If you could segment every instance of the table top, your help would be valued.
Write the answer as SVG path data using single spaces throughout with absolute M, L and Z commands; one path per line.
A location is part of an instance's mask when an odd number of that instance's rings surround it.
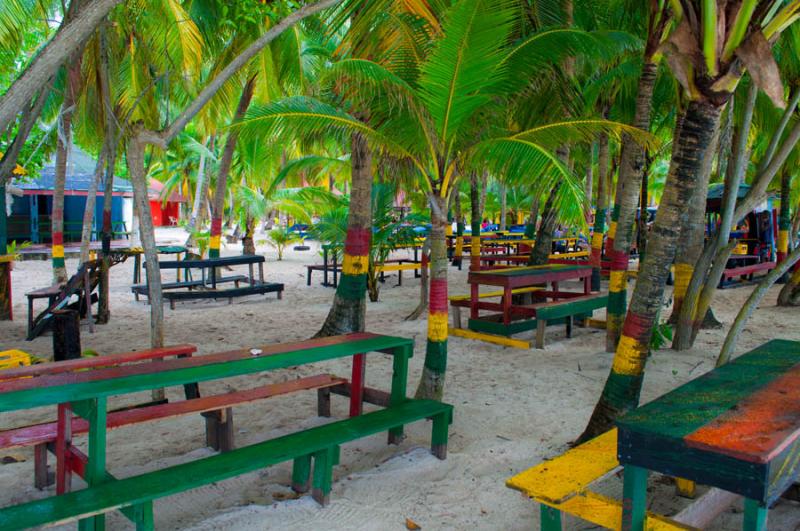
M 190 383 L 213 380 L 349 356 L 357 353 L 378 351 L 393 354 L 404 354 L 410 358 L 413 354 L 413 340 L 403 338 L 366 333 L 351 334 L 292 343 L 278 344 L 259 347 L 256 354 L 249 348 L 215 354 L 179 359 L 142 363 L 136 365 L 108 368 L 0 382 L 0 411 L 9 411 L 134 392 Z
M 800 470 L 800 401 L 797 396 L 800 385 L 800 341 L 772 340 L 735 360 L 690 382 L 620 418 L 617 422 L 619 430 L 619 459 L 622 464 L 631 464 L 712 485 L 756 499 L 773 499 L 786 481 Z
M 511 277 L 537 277 L 546 276 L 555 273 L 569 272 L 573 271 L 579 273 L 592 270 L 591 266 L 560 264 L 547 264 L 545 265 L 535 266 L 515 267 L 500 269 L 470 272 L 470 277 L 492 276 Z

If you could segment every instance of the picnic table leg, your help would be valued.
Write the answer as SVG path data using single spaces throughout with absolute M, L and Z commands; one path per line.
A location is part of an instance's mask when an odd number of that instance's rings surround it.
M 86 419 L 89 423 L 88 449 L 89 448 L 88 462 L 86 466 L 85 479 L 89 487 L 103 482 L 107 480 L 106 462 L 107 398 L 101 397 L 85 401 L 89 411 Z M 79 521 L 79 531 L 100 531 L 105 529 L 105 514 L 100 514 Z
M 503 300 L 502 298 L 503 312 L 503 324 L 507 326 L 511 323 L 511 318 L 512 289 L 507 285 L 504 289 Z
M 338 268 L 337 257 L 335 253 L 334 252 L 333 261 L 333 287 L 338 287 Z
M 306 455 L 294 459 L 292 477 L 292 490 L 298 493 L 307 493 L 310 487 L 311 461 L 311 455 Z
M 584 294 L 588 295 L 589 294 L 591 293 L 591 278 L 590 276 L 586 276 L 585 278 L 584 276 Z
M 623 502 L 622 531 L 643 531 L 646 517 L 646 499 L 647 493 L 646 488 L 647 484 L 648 470 L 643 468 L 627 464 L 624 469 Z
M 404 346 L 393 352 L 393 370 L 391 391 L 390 398 L 390 405 L 395 406 L 405 402 L 407 398 L 406 394 L 408 375 L 408 360 L 413 354 L 413 347 L 409 346 Z M 404 439 L 403 427 L 400 426 L 389 430 L 388 441 L 389 444 L 398 444 Z
M 746 498 L 744 502 L 744 514 L 743 531 L 765 531 L 767 528 L 767 522 L 768 508 L 762 505 L 756 500 Z
M 470 314 L 470 319 L 477 319 L 479 315 L 478 302 L 479 304 L 479 285 L 476 283 L 472 283 L 471 286 Z
M 30 338 L 33 327 L 33 298 L 29 296 L 28 299 L 28 318 L 27 337 Z
M 540 506 L 540 527 L 541 531 L 563 531 L 561 513 L 558 509 L 542 504 Z
M 69 467 L 68 458 L 68 451 L 72 438 L 72 411 L 69 404 L 58 404 L 57 430 L 56 447 L 56 457 L 57 461 L 56 470 L 56 493 L 60 495 L 70 491 L 71 481 L 72 472 Z
M 547 319 L 541 319 L 537 317 L 537 329 L 535 341 L 535 345 L 536 349 L 544 349 L 545 336 L 547 323 Z
M 363 411 L 363 398 L 365 371 L 365 362 L 366 354 L 362 353 L 353 356 L 350 401 L 349 417 L 353 417 L 361 415 Z
M 51 484 L 47 463 L 48 455 L 47 443 L 42 443 L 34 445 L 34 487 L 40 490 L 43 490 Z
M 312 495 L 313 499 L 323 506 L 328 505 L 333 476 L 333 468 L 339 461 L 340 449 L 338 445 L 332 447 L 315 453 L 314 456 L 314 467 L 312 485 Z

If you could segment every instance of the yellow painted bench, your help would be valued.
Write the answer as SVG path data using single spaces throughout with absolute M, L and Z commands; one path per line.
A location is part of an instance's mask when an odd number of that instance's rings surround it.
M 20 350 L 13 349 L 11 350 L 0 351 L 0 370 L 14 368 L 31 365 L 32 361 L 31 355 Z
M 620 530 L 622 519 L 622 502 L 588 490 L 592 485 L 615 474 L 620 468 L 617 458 L 617 430 L 613 429 L 550 460 L 545 461 L 506 480 L 506 486 L 521 492 L 541 505 L 541 531 L 562 530 L 562 514 L 569 514 L 606 529 Z M 652 531 L 668 531 L 696 529 L 687 524 L 648 512 L 645 529 Z

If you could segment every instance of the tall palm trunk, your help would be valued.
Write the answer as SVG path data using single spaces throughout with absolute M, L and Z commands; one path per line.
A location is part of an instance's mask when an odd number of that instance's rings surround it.
M 501 183 L 500 188 L 500 193 L 501 207 L 499 229 L 501 231 L 506 231 L 507 223 L 507 189 L 506 185 Z
M 207 162 L 207 156 L 205 150 L 201 154 L 197 174 L 197 180 L 195 188 L 195 194 L 191 213 L 187 228 L 189 235 L 186 242 L 186 246 L 194 246 L 194 239 L 193 232 L 202 224 L 203 216 L 203 212 L 207 198 L 209 186 L 208 172 L 206 168 Z M 214 150 L 215 137 L 212 135 L 208 146 L 210 150 Z
M 81 73 L 80 56 L 76 54 L 72 63 L 67 70 L 67 78 L 60 116 L 60 125 L 58 133 L 55 167 L 53 203 L 51 219 L 52 262 L 54 283 L 59 284 L 67 281 L 67 275 L 64 257 L 64 195 L 66 183 L 66 175 L 72 141 L 72 121 L 78 93 Z
M 615 351 L 621 332 L 621 328 L 627 305 L 627 279 L 628 259 L 632 241 L 635 212 L 637 208 L 645 164 L 645 153 L 643 148 L 628 135 L 623 135 L 621 151 L 621 160 L 613 210 L 606 244 L 607 254 L 610 260 L 609 298 L 607 313 L 607 332 L 606 351 L 611 352 Z M 634 126 L 644 131 L 649 131 L 651 120 L 653 92 L 658 68 L 655 63 L 646 60 L 639 80 L 634 122 Z
M 593 234 L 591 247 L 591 265 L 593 266 L 591 284 L 592 291 L 600 291 L 601 283 L 602 256 L 607 210 L 607 198 L 606 189 L 608 177 L 610 153 L 609 148 L 609 139 L 607 134 L 601 134 L 598 140 L 598 172 L 597 195 Z M 591 197 L 592 190 L 590 189 L 587 197 Z
M 239 128 L 230 129 L 225 145 L 219 167 L 213 204 L 209 251 L 209 257 L 217 259 L 220 255 L 221 236 L 225 202 L 227 194 L 227 183 L 239 134 Z M 249 78 L 243 90 L 233 119 L 233 123 L 240 121 L 245 115 L 253 96 L 255 78 Z
M 447 272 L 448 265 L 446 252 L 447 200 L 435 191 L 429 198 L 432 210 L 430 287 L 426 352 L 423 370 L 415 397 L 441 400 L 444 390 L 447 359 L 448 324 L 448 295 Z
M 702 174 L 697 185 L 697 190 L 688 206 L 688 221 L 682 228 L 676 251 L 676 255 L 674 267 L 674 277 L 673 310 L 669 320 L 672 324 L 677 322 L 688 286 L 693 274 L 695 265 L 703 252 L 705 240 L 705 217 L 708 187 L 714 155 L 717 146 L 718 134 L 713 141 L 714 147 L 707 154 L 703 166 Z
M 531 240 L 535 238 L 537 229 L 537 223 L 539 215 L 540 205 L 541 203 L 539 191 L 534 191 L 534 196 L 531 201 L 531 207 L 528 222 L 525 229 L 525 238 Z
M 592 162 L 595 144 L 590 145 L 590 160 L 587 166 L 584 184 L 584 194 L 587 199 L 587 203 L 585 207 L 584 218 L 588 227 L 593 226 L 592 217 L 592 209 L 591 198 L 593 197 L 594 187 L 594 179 L 593 162 Z
M 97 194 L 99 185 L 103 178 L 108 148 L 107 142 L 111 139 L 105 139 L 96 164 L 94 174 L 87 193 L 82 224 L 80 252 L 80 264 L 89 261 L 91 240 L 94 226 L 94 218 Z
M 371 200 L 373 179 L 372 168 L 372 156 L 365 137 L 355 132 L 352 136 L 351 163 L 352 167 L 352 183 L 349 207 L 348 226 L 342 265 L 342 272 L 331 309 L 322 327 L 315 337 L 323 337 L 353 332 L 364 331 L 365 325 L 367 276 L 371 243 L 371 227 L 372 223 Z
M 256 221 L 253 217 L 248 214 L 245 220 L 245 225 L 244 236 L 242 237 L 243 255 L 256 255 L 256 250 L 254 242 L 254 236 Z
M 704 162 L 719 122 L 720 108 L 712 103 L 694 101 L 689 104 L 678 136 L 675 140 L 669 175 L 650 239 L 649 250 L 640 271 L 629 310 L 626 316 L 611 370 L 600 398 L 586 429 L 580 439 L 587 440 L 608 430 L 618 416 L 638 406 L 652 332 L 662 306 L 664 290 L 670 267 L 674 259 L 677 240 L 687 220 L 686 206 L 693 198 L 702 174 Z
M 470 271 L 479 271 L 481 268 L 480 260 L 481 248 L 481 224 L 482 220 L 481 189 L 481 182 L 476 173 L 470 173 L 470 196 L 471 218 L 471 234 L 470 267 Z
M 460 194 L 458 190 L 454 190 L 454 208 L 456 219 L 456 243 L 453 253 L 452 262 L 453 266 L 461 267 L 463 259 L 464 222 L 463 213 Z
M 785 259 L 789 252 L 789 232 L 792 226 L 791 207 L 791 191 L 793 176 L 792 172 L 785 168 L 782 170 L 781 183 L 780 206 L 778 229 L 779 229 L 777 252 L 777 258 L 779 263 Z

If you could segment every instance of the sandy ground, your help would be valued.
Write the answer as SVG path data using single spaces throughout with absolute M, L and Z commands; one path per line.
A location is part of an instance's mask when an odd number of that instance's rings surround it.
M 611 355 L 603 352 L 603 331 L 577 329 L 572 340 L 565 340 L 563 330 L 553 326 L 548 332 L 549 344 L 544 351 L 517 350 L 451 337 L 445 400 L 456 407 L 447 461 L 439 461 L 428 453 L 429 426 L 420 422 L 407 428 L 408 438 L 399 446 L 387 446 L 383 434 L 344 445 L 340 466 L 336 467 L 331 505 L 322 510 L 308 496 L 297 498 L 288 487 L 291 467 L 288 463 L 160 500 L 154 506 L 158 529 L 338 529 L 402 530 L 408 517 L 424 529 L 531 529 L 538 526 L 538 506 L 503 485 L 506 478 L 562 451 L 583 429 L 610 367 Z M 310 252 L 289 251 L 280 263 L 273 249 L 258 248 L 267 258 L 267 278 L 287 285 L 282 302 L 272 295 L 227 302 L 186 302 L 171 310 L 165 307 L 167 344 L 193 343 L 201 354 L 305 339 L 315 333 L 327 314 L 334 290 L 320 286 L 321 276 L 315 276 L 311 287 L 305 286 L 305 264 L 320 262 L 314 243 Z M 109 470 L 120 478 L 210 455 L 204 445 L 203 422 L 199 415 L 115 430 L 109 434 Z M 149 347 L 147 304 L 135 302 L 130 291 L 133 261 L 114 267 L 112 274 L 112 321 L 92 334 L 82 329 L 83 346 L 105 354 Z M 236 408 L 235 417 L 237 445 L 245 445 L 325 422 L 315 415 L 315 393 L 307 392 Z M 406 322 L 402 318 L 416 306 L 420 283 L 407 277 L 400 288 L 392 276 L 382 289 L 380 302 L 368 304 L 367 330 L 415 338 L 417 355 L 410 362 L 409 393 L 413 393 L 424 359 L 425 320 Z M 712 368 L 725 331 L 703 331 L 694 350 L 688 352 L 658 351 L 649 362 L 643 397 L 646 402 Z M 25 292 L 50 284 L 49 262 L 25 262 L 16 264 L 13 276 L 15 322 L 0 322 L 0 349 L 20 348 L 43 357 L 51 356 L 52 340 L 49 335 L 25 342 Z M 777 289 L 772 291 L 746 328 L 738 347 L 739 354 L 775 337 L 800 340 L 799 311 L 775 308 Z M 0 506 L 53 494 L 32 488 L 32 450 L 5 451 L 0 469 Z M 201 385 L 204 393 L 238 389 L 329 371 L 347 377 L 350 361 L 338 361 Z M 651 477 L 651 509 L 671 515 L 687 502 L 677 498 L 663 477 Z M 713 304 L 719 318 L 728 325 L 750 292 L 750 288 L 722 290 Z M 770 530 L 800 530 L 800 504 L 782 501 L 770 513 Z M 373 355 L 368 363 L 367 385 L 388 389 L 391 366 L 387 356 Z M 52 409 L 2 415 L 0 429 L 54 418 Z M 715 521 L 712 529 L 740 529 L 741 507 L 734 507 Z M 467 293 L 466 273 L 450 268 L 451 293 Z M 142 393 L 111 400 L 114 406 L 144 401 L 148 397 Z M 124 518 L 115 513 L 109 516 L 109 529 L 132 528 Z M 610 478 L 602 490 L 619 497 L 621 490 L 620 478 Z M 159 232 L 159 242 L 181 241 L 182 235 L 173 229 Z M 334 397 L 334 417 L 346 416 L 346 400 Z M 586 522 L 568 521 L 569 529 L 588 529 Z M 228 246 L 225 255 L 241 252 L 236 246 Z M 67 267 L 73 272 L 77 262 L 70 260 Z M 169 396 L 181 396 L 174 388 Z

